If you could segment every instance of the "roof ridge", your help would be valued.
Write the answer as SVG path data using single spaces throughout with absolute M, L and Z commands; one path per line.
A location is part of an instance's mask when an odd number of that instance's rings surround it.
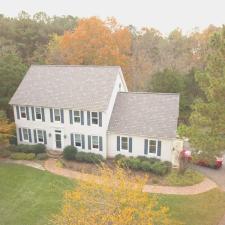
M 125 94 L 147 94 L 154 95 L 152 94 L 157 95 L 180 95 L 180 93 L 169 93 L 155 92 L 134 92 L 128 91 L 130 92 L 120 92 L 118 93 Z
M 74 65 L 76 64 L 70 65 L 65 65 L 49 64 L 33 64 L 30 66 L 37 66 L 52 67 L 110 67 L 121 68 L 121 67 L 117 65 L 114 66 L 110 65 L 112 66 L 104 65 Z

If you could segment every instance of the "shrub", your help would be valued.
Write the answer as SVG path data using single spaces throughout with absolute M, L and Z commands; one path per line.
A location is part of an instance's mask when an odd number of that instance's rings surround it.
M 141 164 L 141 169 L 146 172 L 148 172 L 152 171 L 152 164 L 148 161 L 142 161 Z
M 120 158 L 117 162 L 120 167 L 127 168 L 135 170 L 141 170 L 147 172 L 151 172 L 157 175 L 164 175 L 170 171 L 172 167 L 172 163 L 167 161 L 163 162 L 156 158 L 148 158 L 144 156 L 140 156 L 138 157 L 128 157 L 130 158 L 124 157 L 120 157 Z
M 34 154 L 45 153 L 46 151 L 46 146 L 43 144 L 37 144 L 35 145 L 30 145 L 31 152 L 36 153 Z
M 42 144 L 28 145 L 24 144 L 20 144 L 16 146 L 11 145 L 11 150 L 15 152 L 31 153 L 35 153 L 36 154 L 41 153 L 45 153 L 46 151 L 46 146 Z
M 26 153 L 19 152 L 15 153 L 12 153 L 10 157 L 11 159 L 18 160 L 31 160 L 35 159 L 35 154 L 33 153 Z
M 75 157 L 77 153 L 77 148 L 73 146 L 68 146 L 66 147 L 65 147 L 63 151 L 63 155 L 64 159 L 69 160 L 75 160 Z
M 9 139 L 9 143 L 12 145 L 17 145 L 18 141 L 17 143 L 17 137 L 15 136 L 11 136 Z
M 127 158 L 125 156 L 121 154 L 117 154 L 114 158 L 114 161 L 117 162 L 121 159 L 123 158 Z
M 11 154 L 11 152 L 9 150 L 5 149 L 1 149 L 0 152 L 0 157 L 5 158 L 9 157 Z
M 76 152 L 78 153 L 75 156 L 75 158 L 77 161 L 91 163 L 98 164 L 102 162 L 103 160 L 104 162 L 104 159 L 102 155 L 93 153 L 80 152 Z
M 27 153 L 31 153 L 31 145 L 20 144 L 16 146 L 14 146 L 14 149 L 12 145 L 12 151 L 19 152 Z
M 48 157 L 47 153 L 38 153 L 36 156 L 37 159 L 40 160 L 44 160 L 48 159 Z
M 154 174 L 159 175 L 165 175 L 167 173 L 167 169 L 166 165 L 162 162 L 156 162 L 151 165 L 151 170 Z

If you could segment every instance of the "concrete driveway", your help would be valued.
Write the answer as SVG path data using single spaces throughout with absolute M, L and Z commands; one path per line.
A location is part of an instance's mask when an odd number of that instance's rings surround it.
M 193 166 L 195 169 L 201 172 L 206 176 L 210 178 L 212 180 L 225 191 L 225 155 L 223 156 L 224 160 L 222 168 L 218 169 L 213 169 L 205 167 L 199 166 Z

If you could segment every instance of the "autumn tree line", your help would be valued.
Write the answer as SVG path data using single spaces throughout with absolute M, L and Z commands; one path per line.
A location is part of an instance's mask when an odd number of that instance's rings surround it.
M 195 30 L 186 35 L 178 28 L 170 32 L 167 37 L 154 28 L 147 28 L 137 29 L 133 26 L 124 26 L 120 24 L 113 18 L 109 18 L 104 21 L 96 17 L 86 18 L 79 18 L 71 16 L 51 17 L 42 12 L 37 13 L 32 16 L 25 12 L 21 12 L 17 17 L 11 18 L 0 14 L 0 105 L 1 115 L 5 114 L 12 121 L 12 111 L 8 104 L 9 100 L 19 84 L 28 68 L 32 64 L 61 64 L 102 65 L 120 65 L 122 69 L 130 91 L 175 92 L 180 93 L 180 107 L 179 124 L 184 124 L 188 127 L 180 126 L 181 133 L 190 136 L 195 133 L 202 145 L 198 145 L 199 148 L 204 147 L 211 148 L 216 143 L 220 149 L 225 149 L 224 138 L 225 134 L 224 127 L 220 124 L 225 124 L 224 107 L 225 94 L 224 89 L 224 38 L 225 28 L 211 25 L 203 31 Z M 209 101 L 213 101 L 210 106 L 205 106 Z M 210 139 L 210 143 L 206 143 L 205 139 Z M 201 135 L 206 132 L 207 136 Z M 191 125 L 192 130 L 188 129 Z

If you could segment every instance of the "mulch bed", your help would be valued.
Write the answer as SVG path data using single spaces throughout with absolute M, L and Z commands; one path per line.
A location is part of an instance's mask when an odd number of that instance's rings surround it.
M 97 165 L 89 163 L 73 161 L 69 161 L 67 160 L 61 159 L 61 161 L 65 167 L 66 168 L 76 171 L 89 174 L 98 175 L 99 175 L 99 169 L 100 165 Z M 147 175 L 149 177 L 148 180 L 147 184 L 159 184 L 163 185 L 163 177 L 155 175 L 154 174 L 141 171 L 130 171 L 130 170 L 127 172 L 133 176 L 138 176 L 143 177 Z M 108 159 L 105 161 L 105 165 L 112 169 L 114 169 L 116 165 L 115 164 L 112 159 Z

